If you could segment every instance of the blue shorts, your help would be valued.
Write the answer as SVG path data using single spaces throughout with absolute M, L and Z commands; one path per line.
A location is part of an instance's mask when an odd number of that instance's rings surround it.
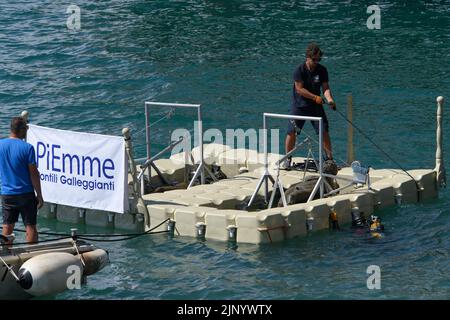
M 315 117 L 322 117 L 323 126 L 323 130 L 329 132 L 329 126 L 327 117 L 322 104 L 319 106 L 308 106 L 299 108 L 299 107 L 292 106 L 290 111 L 290 115 L 306 116 Z M 296 126 L 301 130 L 304 126 L 305 120 L 291 120 L 295 122 Z M 319 134 L 319 121 L 310 121 L 317 134 Z M 288 126 L 288 134 L 295 132 L 295 129 L 291 121 L 289 121 Z

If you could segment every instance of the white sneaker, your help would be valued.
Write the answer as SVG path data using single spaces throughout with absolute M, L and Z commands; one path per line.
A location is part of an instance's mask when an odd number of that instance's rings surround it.
M 280 165 L 280 169 L 289 170 L 291 167 L 292 158 L 290 157 L 286 158 Z

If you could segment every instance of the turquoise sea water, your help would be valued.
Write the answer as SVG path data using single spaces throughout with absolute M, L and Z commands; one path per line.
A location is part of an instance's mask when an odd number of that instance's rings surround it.
M 249 1 L 221 0 L 187 1 L 147 1 L 139 0 L 91 2 L 75 1 L 81 9 L 81 30 L 77 32 L 66 29 L 67 5 L 57 1 L 0 1 L 0 137 L 7 136 L 9 119 L 28 109 L 33 123 L 57 128 L 120 135 L 122 127 L 131 127 L 137 157 L 144 157 L 144 100 L 203 104 L 204 128 L 261 128 L 263 112 L 286 113 L 290 102 L 293 69 L 304 60 L 305 46 L 312 40 L 318 41 L 325 53 L 322 63 L 328 68 L 332 90 L 339 108 L 345 110 L 347 94 L 353 94 L 355 123 L 407 169 L 434 167 L 436 96 L 450 97 L 450 3 L 446 1 L 379 1 L 381 9 L 381 30 L 369 30 L 366 26 L 368 2 L 360 1 Z M 379 212 L 387 230 L 385 239 L 370 242 L 348 230 L 340 233 L 323 232 L 273 245 L 228 247 L 223 243 L 182 238 L 169 239 L 164 235 L 144 237 L 122 243 L 98 244 L 110 252 L 111 264 L 98 274 L 91 276 L 84 288 L 57 295 L 56 299 L 421 299 L 448 299 L 450 295 L 449 259 L 450 239 L 450 195 L 444 188 L 437 200 L 415 205 L 404 205 Z M 191 114 L 178 111 L 170 121 L 163 121 L 154 127 L 152 145 L 154 152 L 167 145 L 171 130 L 182 127 L 192 128 Z M 355 135 L 355 152 L 358 159 L 376 168 L 396 166 L 360 136 Z M 335 113 L 327 110 L 336 158 L 346 158 L 346 122 Z M 368 290 L 366 268 L 373 264 L 381 267 L 382 290 Z M 42 230 L 66 231 L 73 226 L 40 219 L 39 224 Z M 446 135 L 449 117 L 443 119 L 445 155 L 450 145 Z M 80 231 L 101 232 L 106 230 L 79 226 Z M 273 121 L 273 126 L 284 129 L 286 123 Z

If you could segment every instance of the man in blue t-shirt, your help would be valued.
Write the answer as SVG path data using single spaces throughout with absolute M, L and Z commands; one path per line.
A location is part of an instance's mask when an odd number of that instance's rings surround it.
M 39 173 L 36 165 L 34 149 L 32 145 L 24 141 L 27 132 L 28 126 L 25 120 L 21 117 L 16 117 L 12 119 L 10 129 L 10 137 L 5 139 L 0 140 L 0 176 L 2 184 L 1 188 L 3 217 L 3 237 L 12 234 L 15 224 L 18 220 L 19 213 L 26 228 L 26 241 L 32 243 L 38 242 L 38 234 L 36 226 L 37 222 L 37 210 L 43 206 L 43 201 Z
M 319 63 L 323 54 L 319 46 L 313 42 L 308 45 L 306 52 L 306 61 L 297 68 L 294 73 L 294 81 L 291 110 L 290 114 L 295 115 L 317 117 L 322 117 L 323 123 L 323 146 L 328 159 L 333 159 L 331 143 L 329 132 L 328 120 L 324 111 L 323 105 L 324 101 L 321 96 L 321 88 L 329 106 L 335 111 L 336 105 L 332 96 L 328 81 L 328 73 L 326 68 Z M 288 133 L 285 142 L 285 149 L 287 153 L 294 148 L 296 140 L 296 129 L 292 122 L 294 122 L 299 131 L 302 129 L 305 121 L 301 120 L 289 121 Z M 317 121 L 311 121 L 312 124 L 317 134 L 319 133 L 319 125 Z M 288 164 L 284 164 L 287 168 L 290 164 L 290 159 L 287 160 Z

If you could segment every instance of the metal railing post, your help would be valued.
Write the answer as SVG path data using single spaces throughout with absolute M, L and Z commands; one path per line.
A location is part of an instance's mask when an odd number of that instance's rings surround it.
M 323 167 L 323 160 L 322 155 L 323 149 L 322 151 L 323 141 L 323 122 L 322 118 L 320 118 L 319 123 L 319 172 L 320 178 L 319 176 L 320 186 L 320 198 L 324 197 L 323 196 L 323 171 L 322 173 Z

